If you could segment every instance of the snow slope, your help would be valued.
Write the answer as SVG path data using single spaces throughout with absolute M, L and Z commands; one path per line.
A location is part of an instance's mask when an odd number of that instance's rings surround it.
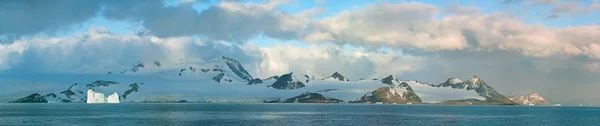
M 403 81 L 401 82 L 405 82 L 411 86 L 411 87 L 414 91 L 423 101 L 423 102 L 434 103 L 450 100 L 454 100 L 469 99 L 473 98 L 474 99 L 484 100 L 487 99 L 481 96 L 477 92 L 473 90 L 459 89 L 455 89 L 451 87 L 437 87 L 428 84 L 415 81 Z

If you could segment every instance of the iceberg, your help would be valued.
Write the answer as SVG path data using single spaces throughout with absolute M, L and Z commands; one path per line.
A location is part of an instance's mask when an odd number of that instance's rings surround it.
M 119 98 L 119 96 L 116 92 L 114 93 L 113 94 L 108 96 L 107 99 L 107 103 L 120 103 Z
M 117 93 L 116 92 L 106 98 L 105 98 L 103 93 L 94 92 L 92 89 L 89 89 L 87 95 L 87 103 L 91 104 L 94 103 L 119 103 L 119 97 Z

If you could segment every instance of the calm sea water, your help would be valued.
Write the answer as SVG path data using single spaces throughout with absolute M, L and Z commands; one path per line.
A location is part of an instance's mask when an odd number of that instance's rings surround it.
M 600 125 L 600 108 L 584 107 L 536 107 L 514 106 L 445 106 L 423 105 L 377 105 L 355 104 L 140 104 L 129 103 L 131 104 L 0 104 L 0 125 L 251 125 L 270 125 L 277 126 L 300 125 L 334 125 L 338 126 L 357 125 L 481 125 Z

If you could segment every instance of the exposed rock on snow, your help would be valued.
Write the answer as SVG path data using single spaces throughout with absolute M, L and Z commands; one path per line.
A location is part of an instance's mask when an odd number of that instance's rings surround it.
M 288 73 L 290 74 L 285 74 L 278 78 L 277 79 L 273 84 L 268 87 L 271 87 L 277 89 L 288 89 L 286 90 L 292 89 L 296 89 L 305 87 L 304 83 L 300 81 L 299 81 L 294 77 L 291 75 L 294 73 Z
M 334 73 L 330 76 L 326 78 L 322 79 L 323 80 L 331 80 L 344 81 L 348 81 L 350 80 L 346 78 L 342 75 L 337 72 Z
M 520 96 L 507 96 L 510 100 L 521 105 L 550 105 L 550 102 L 549 102 L 542 97 L 542 96 L 537 93 L 531 93 L 531 94 Z
M 281 100 L 269 101 L 264 101 L 267 103 L 340 103 L 345 102 L 342 100 L 334 98 L 330 98 L 326 97 L 321 94 L 317 93 L 306 92 L 295 97 L 290 98 L 282 101 Z
M 352 101 L 355 103 L 375 103 L 380 102 L 388 104 L 396 103 L 397 104 L 404 104 L 411 103 L 409 104 L 417 103 L 421 103 L 422 101 L 420 97 L 416 94 L 414 92 L 412 88 L 406 83 L 402 83 L 397 86 L 383 87 L 376 90 L 372 92 L 370 92 L 364 95 L 361 99 L 357 101 Z

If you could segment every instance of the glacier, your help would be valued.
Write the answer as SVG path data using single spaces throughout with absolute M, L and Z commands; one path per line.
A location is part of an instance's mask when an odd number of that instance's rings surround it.
M 87 96 L 87 102 L 85 102 L 89 104 L 102 103 L 120 103 L 118 94 L 116 92 L 111 95 L 109 95 L 106 99 L 105 96 L 103 93 L 95 92 L 91 89 L 88 89 Z
M 450 87 L 434 87 L 430 85 L 417 82 L 418 81 L 403 81 L 410 85 L 410 86 L 417 95 L 421 98 L 423 102 L 434 103 L 451 100 L 472 99 L 485 100 L 486 98 L 481 96 L 474 90 L 459 89 L 455 89 Z

